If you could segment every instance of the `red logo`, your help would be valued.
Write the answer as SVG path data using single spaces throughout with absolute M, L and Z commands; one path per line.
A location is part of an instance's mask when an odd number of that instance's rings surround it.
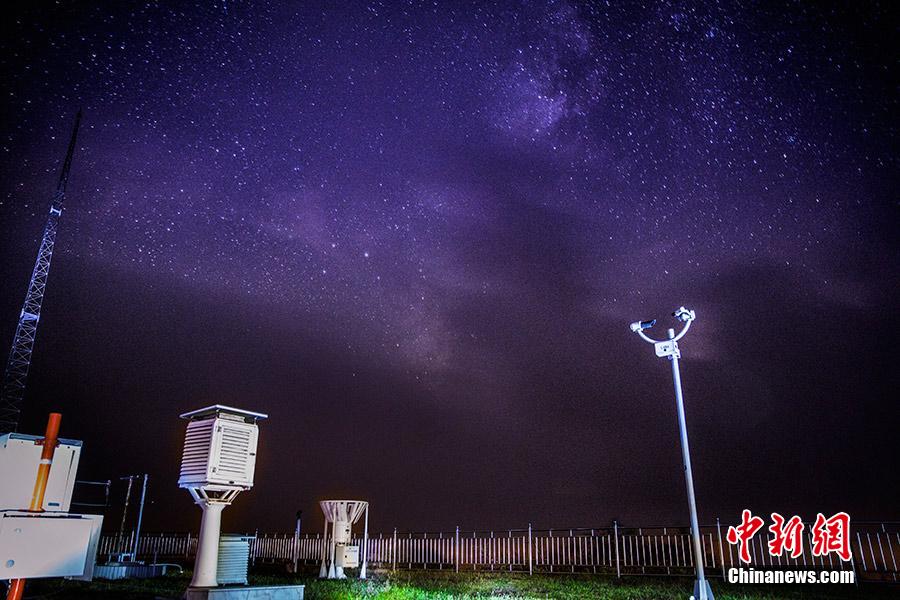
M 814 556 L 823 556 L 835 551 L 844 561 L 849 561 L 851 556 L 849 544 L 849 525 L 850 517 L 846 512 L 840 512 L 827 519 L 820 512 L 812 529 L 813 543 L 812 551 Z
M 746 509 L 742 511 L 742 523 L 738 527 L 730 526 L 727 532 L 727 541 L 732 544 L 739 544 L 739 554 L 740 560 L 746 563 L 750 563 L 749 543 L 758 530 L 763 527 L 764 523 L 763 519 L 757 516 L 753 516 L 750 510 Z
M 820 513 L 811 529 L 812 539 L 812 554 L 818 558 L 835 552 L 843 561 L 849 561 L 851 557 L 849 531 L 850 516 L 845 512 L 840 512 L 827 519 Z M 805 526 L 799 516 L 793 516 L 787 520 L 779 513 L 771 513 L 772 523 L 768 528 L 772 535 L 768 542 L 768 549 L 771 556 L 781 556 L 788 551 L 791 558 L 799 558 L 803 553 L 803 533 Z M 740 525 L 728 527 L 726 539 L 730 544 L 739 546 L 739 557 L 742 562 L 751 563 L 750 548 L 751 541 L 764 524 L 764 520 L 745 508 L 742 512 L 742 521 Z
M 785 525 L 785 518 L 776 512 L 771 514 L 773 522 L 769 529 L 773 536 L 768 542 L 770 556 L 781 556 L 784 551 L 789 551 L 791 558 L 797 558 L 803 554 L 803 542 L 802 533 L 804 529 L 804 525 L 799 516 L 792 516 Z

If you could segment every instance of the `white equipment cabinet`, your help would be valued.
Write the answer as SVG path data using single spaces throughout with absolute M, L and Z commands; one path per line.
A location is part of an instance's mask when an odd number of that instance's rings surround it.
M 346 579 L 344 569 L 360 566 L 359 579 L 366 579 L 367 558 L 366 553 L 368 539 L 367 535 L 368 521 L 368 502 L 351 500 L 327 500 L 319 502 L 325 516 L 324 544 L 319 577 L 331 579 Z M 362 547 L 352 544 L 352 525 L 358 521 L 364 513 L 365 519 Z M 329 524 L 332 524 L 330 537 L 329 535 Z
M 0 515 L 0 579 L 64 577 L 90 580 L 93 574 L 103 518 L 98 515 L 77 515 L 62 513 L 32 513 L 24 511 L 2 511 Z
M 341 551 L 336 553 L 335 562 L 335 567 L 348 568 L 354 568 L 359 567 L 359 561 L 360 547 L 357 545 L 343 545 L 338 547 Z
M 16 433 L 0 434 L 0 510 L 20 510 L 27 509 L 31 502 L 37 472 L 41 457 L 43 437 Z M 65 512 L 69 511 L 82 445 L 82 441 L 59 439 L 59 444 L 55 450 L 42 508 L 46 511 L 56 511 Z

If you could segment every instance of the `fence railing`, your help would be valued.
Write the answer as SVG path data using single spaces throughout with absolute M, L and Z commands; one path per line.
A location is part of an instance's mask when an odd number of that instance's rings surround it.
M 502 571 L 532 573 L 592 573 L 622 575 L 680 576 L 693 574 L 695 561 L 689 528 L 680 527 L 623 527 L 615 523 L 612 527 L 555 529 L 511 529 L 500 531 L 398 532 L 370 535 L 365 551 L 371 567 L 398 570 Z M 766 535 L 755 535 L 750 546 L 751 562 L 747 566 L 740 562 L 735 548 L 724 539 L 727 526 L 718 524 L 701 527 L 702 557 L 707 574 L 713 577 L 724 577 L 730 567 L 749 566 L 757 569 L 854 570 L 859 581 L 898 582 L 897 560 L 900 556 L 900 522 L 854 523 L 850 543 L 852 556 L 850 561 L 842 561 L 833 554 L 823 557 L 812 556 L 812 536 L 806 533 L 799 558 L 773 557 L 768 553 Z M 252 562 L 280 562 L 299 565 L 320 564 L 323 554 L 323 541 L 320 535 L 258 534 L 251 544 Z M 151 533 L 140 536 L 137 551 L 139 557 L 156 561 L 190 561 L 196 552 L 197 537 L 190 533 Z M 130 551 L 134 540 L 130 536 L 103 536 L 100 546 L 100 555 L 114 555 Z

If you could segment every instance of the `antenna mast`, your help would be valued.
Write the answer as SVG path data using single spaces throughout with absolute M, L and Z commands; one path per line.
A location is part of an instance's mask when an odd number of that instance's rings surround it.
M 27 378 L 52 257 L 58 226 L 58 221 L 62 211 L 66 189 L 82 113 L 78 110 L 71 138 L 59 178 L 56 191 L 53 197 L 39 250 L 7 363 L 0 395 L 0 433 L 16 431 L 22 407 Z

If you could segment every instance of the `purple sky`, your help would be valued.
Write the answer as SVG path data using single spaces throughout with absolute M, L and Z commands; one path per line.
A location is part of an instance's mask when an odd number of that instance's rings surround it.
M 686 514 L 669 366 L 627 330 L 634 319 L 660 317 L 659 337 L 681 303 L 696 309 L 699 320 L 682 343 L 682 367 L 701 521 L 737 519 L 742 507 L 804 516 L 847 510 L 855 518 L 897 518 L 896 377 L 890 345 L 898 327 L 897 111 L 896 16 L 886 5 L 601 3 L 228 3 L 135 7 L 62 3 L 10 10 L 2 41 L 3 120 L 0 135 L 0 218 L 2 222 L 2 344 L 10 342 L 75 112 L 85 110 L 35 353 L 22 429 L 37 433 L 50 408 L 64 412 L 62 434 L 84 440 L 83 479 L 150 472 L 152 529 L 186 529 L 200 522 L 187 494 L 175 487 L 185 411 L 218 402 L 270 413 L 262 428 L 257 487 L 229 509 L 224 529 L 290 529 L 296 507 L 320 520 L 316 499 L 340 496 L 371 500 L 373 529 L 606 525 L 614 518 L 634 525 L 683 524 Z

